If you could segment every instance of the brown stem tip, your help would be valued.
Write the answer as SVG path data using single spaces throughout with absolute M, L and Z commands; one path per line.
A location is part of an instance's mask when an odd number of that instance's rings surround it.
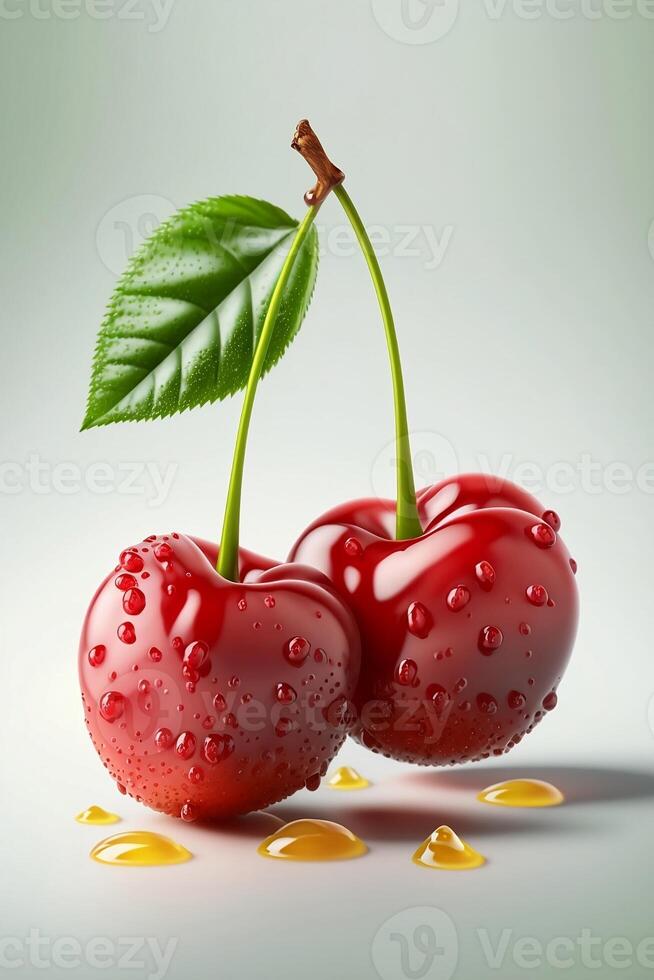
M 299 152 L 313 170 L 317 178 L 317 183 L 304 196 L 305 203 L 309 206 L 320 206 L 333 188 L 341 184 L 345 178 L 345 174 L 329 160 L 319 140 L 313 130 L 308 120 L 304 119 L 299 122 L 294 135 L 291 147 Z

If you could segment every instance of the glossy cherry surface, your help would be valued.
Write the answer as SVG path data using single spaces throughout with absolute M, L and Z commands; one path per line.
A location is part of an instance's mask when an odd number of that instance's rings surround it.
M 79 667 L 86 722 L 96 750 L 119 788 L 152 808 L 186 819 L 216 819 L 263 808 L 306 786 L 314 789 L 347 733 L 348 699 L 352 696 L 359 673 L 360 649 L 357 625 L 327 579 L 313 568 L 276 564 L 243 549 L 239 552 L 241 584 L 224 579 L 214 570 L 217 546 L 182 535 L 152 536 L 121 554 L 118 564 L 98 589 L 87 613 L 80 642 Z
M 361 631 L 363 662 L 355 703 L 358 714 L 355 736 L 371 749 L 404 761 L 442 765 L 476 760 L 502 754 L 517 744 L 557 703 L 557 690 L 574 642 L 578 613 L 575 564 L 558 534 L 559 517 L 513 483 L 489 476 L 470 474 L 448 479 L 417 494 L 423 536 L 410 540 L 394 540 L 395 502 L 372 499 L 349 502 L 326 513 L 307 529 L 291 551 L 291 560 L 313 565 L 325 573 L 354 612 Z

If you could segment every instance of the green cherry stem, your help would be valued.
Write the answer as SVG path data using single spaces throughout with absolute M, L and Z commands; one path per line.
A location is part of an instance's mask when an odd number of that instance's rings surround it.
M 310 206 L 299 226 L 283 265 L 272 295 L 255 351 L 248 379 L 237 434 L 224 516 L 221 541 L 216 568 L 221 577 L 235 581 L 239 581 L 239 533 L 243 472 L 249 428 L 256 392 L 262 373 L 284 292 L 297 257 L 316 217 L 318 206 Z
M 369 269 L 380 307 L 386 338 L 391 370 L 394 399 L 396 456 L 396 539 L 401 540 L 413 538 L 422 535 L 422 527 L 418 516 L 406 406 L 406 400 L 398 341 L 390 302 L 377 257 L 365 227 L 349 195 L 342 185 L 335 188 L 334 192 L 352 226 Z
M 292 144 L 313 170 L 317 178 L 317 185 L 305 195 L 306 204 L 322 202 L 328 193 L 333 190 L 352 226 L 368 266 L 380 307 L 386 338 L 390 362 L 394 397 L 396 460 L 396 539 L 403 540 L 419 537 L 423 533 L 418 514 L 406 406 L 406 401 L 399 348 L 393 316 L 387 291 L 375 252 L 365 227 L 350 197 L 342 185 L 345 178 L 344 173 L 331 162 L 306 118 L 299 123 Z

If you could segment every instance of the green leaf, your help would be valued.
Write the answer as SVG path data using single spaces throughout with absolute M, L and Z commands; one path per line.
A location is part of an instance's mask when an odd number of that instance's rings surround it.
M 135 255 L 115 289 L 98 336 L 87 407 L 82 429 L 115 422 L 159 418 L 230 396 L 245 386 L 257 341 L 276 281 L 298 223 L 274 205 L 247 197 L 220 197 L 198 202 L 178 212 L 156 230 Z M 318 236 L 313 228 L 296 261 L 283 299 L 266 361 L 266 372 L 278 361 L 298 331 L 311 299 L 318 265 Z

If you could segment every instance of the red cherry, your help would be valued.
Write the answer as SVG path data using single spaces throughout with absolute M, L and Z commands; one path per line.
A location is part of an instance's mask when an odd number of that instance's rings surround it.
M 554 526 L 561 524 L 533 497 L 508 481 L 471 474 L 446 480 L 421 492 L 418 503 L 424 535 L 411 541 L 394 541 L 395 505 L 393 501 L 361 500 L 337 507 L 312 524 L 292 549 L 291 560 L 311 564 L 329 576 L 339 594 L 349 602 L 360 627 L 363 651 L 361 676 L 354 700 L 358 718 L 354 734 L 364 745 L 403 761 L 442 765 L 477 760 L 508 751 L 556 705 L 555 693 L 570 655 L 576 631 L 578 602 L 573 563 Z M 348 589 L 352 562 L 343 544 L 354 537 L 363 547 L 357 563 L 357 590 Z M 421 609 L 416 630 L 416 612 L 406 613 L 419 600 Z M 436 618 L 425 632 L 431 609 Z
M 268 807 L 315 780 L 328 766 L 347 734 L 353 719 L 345 708 L 354 694 L 360 663 L 360 637 L 351 613 L 327 579 L 313 568 L 272 563 L 242 549 L 240 553 L 240 583 L 229 582 L 215 572 L 216 546 L 183 535 L 165 540 L 161 535 L 121 554 L 120 585 L 115 571 L 103 582 L 89 608 L 81 636 L 79 663 L 86 721 L 97 752 L 119 788 L 150 807 L 186 820 L 223 818 Z M 175 588 L 173 600 L 165 590 L 170 584 Z

